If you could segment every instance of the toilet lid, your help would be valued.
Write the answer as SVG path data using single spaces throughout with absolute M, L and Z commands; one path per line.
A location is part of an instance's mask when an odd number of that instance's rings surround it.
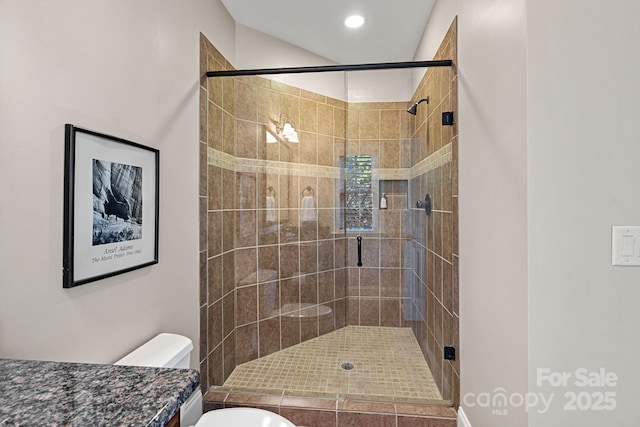
M 254 427 L 295 427 L 295 425 L 283 417 L 275 413 L 261 409 L 251 408 L 227 408 L 206 412 L 199 420 L 195 427 L 216 427 L 231 426 Z

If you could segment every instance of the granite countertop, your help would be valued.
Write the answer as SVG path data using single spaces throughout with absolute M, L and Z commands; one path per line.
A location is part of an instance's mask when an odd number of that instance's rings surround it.
M 199 386 L 199 374 L 196 370 L 158 368 L 55 362 L 0 359 L 0 426 L 164 426 Z

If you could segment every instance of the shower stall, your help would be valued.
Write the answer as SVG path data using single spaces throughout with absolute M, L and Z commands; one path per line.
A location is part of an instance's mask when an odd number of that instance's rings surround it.
M 409 69 L 404 75 L 419 82 L 405 100 L 359 100 L 357 87 L 367 87 L 372 71 L 325 71 L 307 74 L 303 80 L 287 75 L 206 76 L 206 71 L 234 70 L 216 48 L 201 34 L 200 139 L 200 357 L 203 388 L 216 394 L 236 392 L 278 396 L 313 396 L 317 398 L 457 406 L 459 382 L 458 346 L 457 147 L 456 65 Z M 439 49 L 436 60 L 456 60 L 455 20 Z M 432 205 L 428 216 L 422 204 L 427 194 Z

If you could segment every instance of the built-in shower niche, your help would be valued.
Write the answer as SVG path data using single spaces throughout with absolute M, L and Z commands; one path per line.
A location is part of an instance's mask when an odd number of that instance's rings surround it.
M 379 180 L 379 193 L 378 206 L 382 208 L 381 203 L 383 193 L 387 201 L 387 209 L 396 210 L 404 210 L 408 209 L 408 180 Z

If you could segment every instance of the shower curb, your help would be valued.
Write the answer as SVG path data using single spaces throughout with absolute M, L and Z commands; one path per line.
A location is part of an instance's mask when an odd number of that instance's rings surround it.
M 326 397 L 302 397 L 287 395 L 283 393 L 254 393 L 242 391 L 233 391 L 214 388 L 205 394 L 203 403 L 204 411 L 235 407 L 254 407 L 269 410 L 285 417 L 294 423 L 310 427 L 337 427 L 351 425 L 365 425 L 370 424 L 372 420 L 383 420 L 401 425 L 405 423 L 418 422 L 424 427 L 456 427 L 456 411 L 453 407 L 440 404 L 401 402 L 381 402 L 357 400 L 341 397 L 332 398 Z

